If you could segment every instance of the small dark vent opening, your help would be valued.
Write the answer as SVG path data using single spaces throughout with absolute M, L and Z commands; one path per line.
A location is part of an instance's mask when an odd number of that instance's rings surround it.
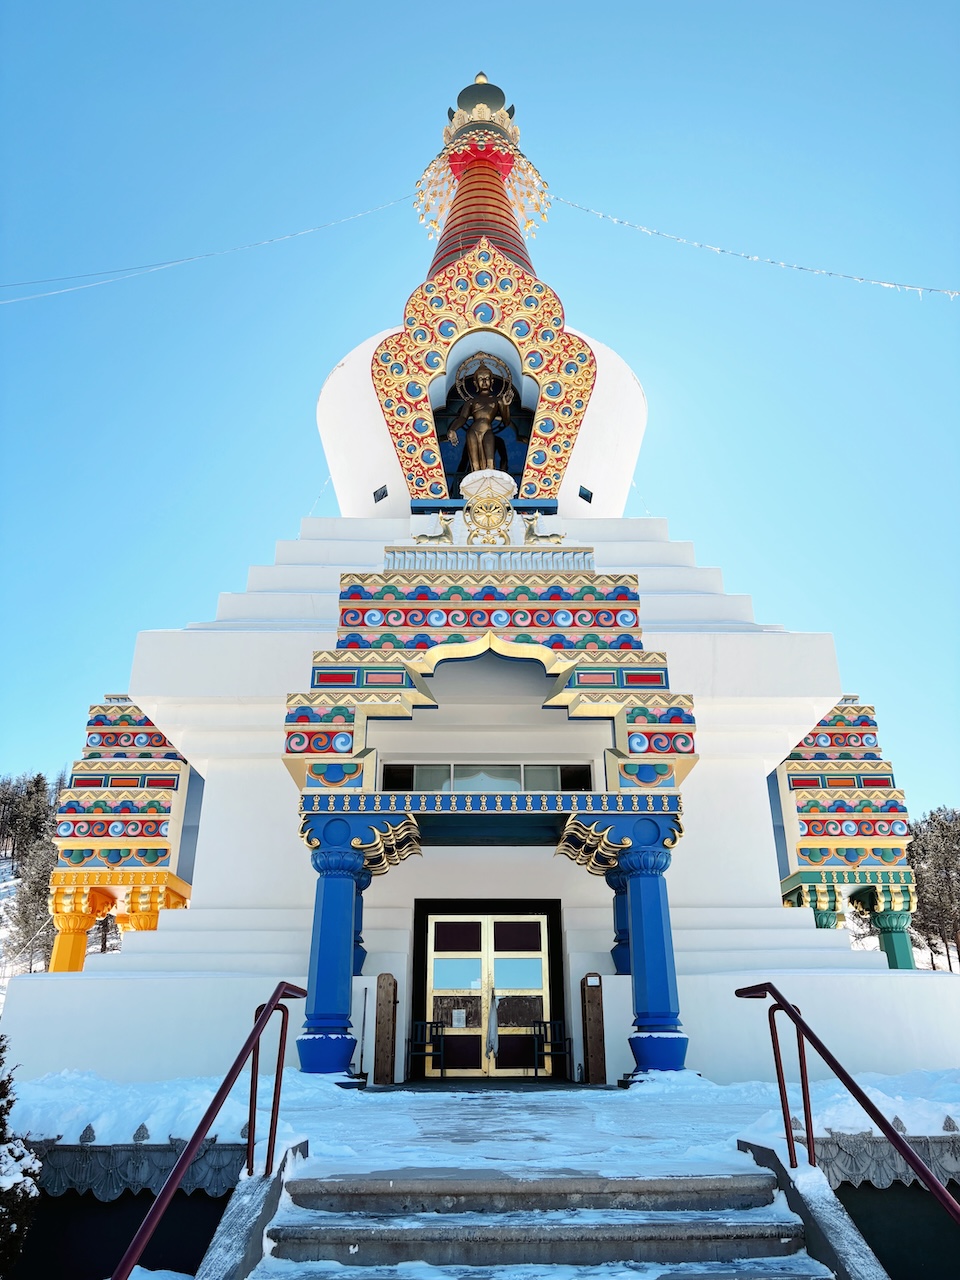
M 588 503 L 592 503 L 593 497 L 593 492 L 585 487 L 581 485 L 579 489 L 579 497 L 584 501 Z
M 414 768 L 412 764 L 388 764 L 384 763 L 383 770 L 382 790 L 387 791 L 412 791 L 414 783 Z
M 561 791 L 592 791 L 592 767 L 588 764 L 574 764 L 572 765 L 560 765 L 559 769 L 560 787 Z
M 388 494 L 388 490 L 386 485 L 384 485 L 375 490 L 373 494 L 374 503 L 378 503 L 387 498 Z

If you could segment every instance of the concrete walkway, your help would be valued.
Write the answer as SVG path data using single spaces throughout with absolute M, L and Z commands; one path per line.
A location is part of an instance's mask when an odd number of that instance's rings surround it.
M 269 1252 L 250 1280 L 568 1280 L 825 1280 L 829 1273 L 804 1253 L 802 1226 L 776 1193 L 775 1180 L 736 1148 L 737 1135 L 771 1107 L 767 1085 L 722 1090 L 687 1073 L 630 1089 L 551 1088 L 483 1089 L 454 1087 L 371 1090 L 345 1095 L 302 1077 L 285 1087 L 284 1121 L 309 1139 L 311 1156 L 292 1167 L 283 1200 L 265 1235 Z
M 752 1167 L 752 1162 L 736 1148 L 736 1136 L 771 1107 L 766 1086 L 746 1087 L 742 1096 L 721 1096 L 715 1087 L 694 1077 L 684 1081 L 636 1086 L 630 1090 L 581 1088 L 505 1091 L 370 1090 L 324 1103 L 306 1087 L 285 1089 L 284 1120 L 309 1139 L 311 1156 L 298 1175 L 312 1177 L 419 1169 L 494 1170 L 519 1176 L 578 1173 L 609 1177 L 646 1177 L 701 1173 L 732 1174 Z

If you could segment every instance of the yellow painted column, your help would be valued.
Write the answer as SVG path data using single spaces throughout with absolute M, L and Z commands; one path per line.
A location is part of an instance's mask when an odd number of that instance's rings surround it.
M 112 896 L 84 886 L 56 886 L 51 889 L 49 907 L 57 932 L 50 963 L 50 972 L 80 972 L 83 968 L 89 930 L 112 909 L 113 901 Z
M 87 917 L 62 915 L 54 917 L 57 933 L 54 944 L 49 967 L 49 972 L 80 972 L 83 968 L 87 944 L 87 931 L 95 922 L 92 917 L 89 924 L 85 924 Z

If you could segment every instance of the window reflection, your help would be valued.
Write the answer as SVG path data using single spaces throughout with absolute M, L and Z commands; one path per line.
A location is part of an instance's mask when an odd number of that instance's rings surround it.
M 435 958 L 433 969 L 433 988 L 441 990 L 478 990 L 481 986 L 481 958 Z
M 526 765 L 525 770 L 525 778 L 526 790 L 546 792 L 556 791 L 560 789 L 560 769 L 558 765 Z
M 415 765 L 414 770 L 414 790 L 433 792 L 450 792 L 450 765 Z
M 543 985 L 542 958 L 496 958 L 494 962 L 494 986 L 497 990 L 508 989 L 541 989 Z

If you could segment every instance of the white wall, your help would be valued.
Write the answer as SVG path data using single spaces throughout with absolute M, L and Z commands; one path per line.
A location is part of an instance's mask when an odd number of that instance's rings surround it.
M 302 985 L 305 975 L 193 974 L 98 974 L 31 975 L 12 979 L 1 1026 L 10 1039 L 9 1061 L 17 1065 L 17 1079 L 30 1079 L 66 1068 L 91 1071 L 113 1080 L 155 1080 L 194 1076 L 223 1076 L 252 1024 L 255 1006 L 267 998 L 281 976 Z M 960 976 L 919 971 L 834 972 L 810 973 L 762 969 L 679 978 L 681 1017 L 690 1042 L 686 1066 L 718 1082 L 775 1079 L 764 1002 L 736 999 L 735 988 L 770 979 L 802 1009 L 804 1016 L 849 1071 L 898 1074 L 917 1069 L 955 1069 L 960 1055 Z M 634 1064 L 626 1039 L 632 1020 L 629 978 L 603 976 L 608 1084 L 612 1084 Z M 354 1021 L 359 1035 L 363 986 L 375 985 L 376 972 L 396 972 L 392 966 L 376 966 L 368 978 L 355 980 Z M 294 1040 L 302 1021 L 303 1003 L 292 1000 L 288 1065 L 297 1064 Z M 794 1042 L 785 1023 L 781 1034 L 788 1074 L 796 1079 Z M 397 1073 L 401 1074 L 406 1021 L 404 1006 L 398 1008 Z M 579 994 L 567 1007 L 572 1027 L 580 1034 Z M 809 1058 L 811 1078 L 824 1078 L 828 1073 L 811 1050 Z M 372 1070 L 369 1010 L 365 1068 Z M 264 1070 L 271 1071 L 272 1048 L 264 1048 Z M 582 1047 L 577 1042 L 574 1063 L 582 1062 Z M 264 1043 L 275 1046 L 275 1031 Z

